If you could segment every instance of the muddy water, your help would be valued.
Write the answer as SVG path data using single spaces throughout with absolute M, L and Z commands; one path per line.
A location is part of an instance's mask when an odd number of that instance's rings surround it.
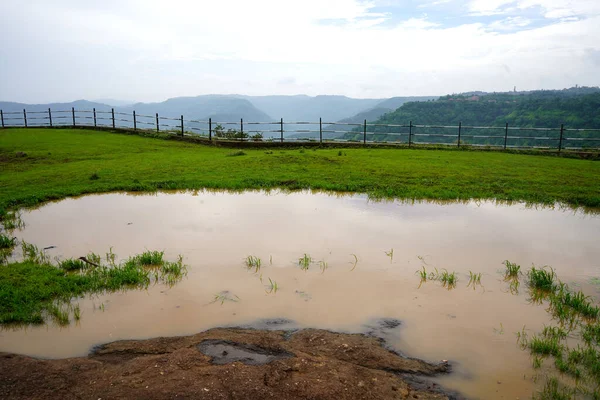
M 600 276 L 600 217 L 579 211 L 473 202 L 458 204 L 371 202 L 364 196 L 337 196 L 310 193 L 248 192 L 242 194 L 199 192 L 149 195 L 105 194 L 65 200 L 23 213 L 26 227 L 16 236 L 39 247 L 56 246 L 47 253 L 60 258 L 84 256 L 88 251 L 103 253 L 111 247 L 121 258 L 150 249 L 166 250 L 167 259 L 182 254 L 190 269 L 187 278 L 173 288 L 157 285 L 145 291 L 129 291 L 76 300 L 82 309 L 81 321 L 66 328 L 46 326 L 0 332 L 0 350 L 45 357 L 65 357 L 85 355 L 93 345 L 114 340 L 190 334 L 217 326 L 247 325 L 266 318 L 289 318 L 299 327 L 312 327 L 355 332 L 365 331 L 373 318 L 396 318 L 403 323 L 385 338 L 403 354 L 432 361 L 447 359 L 454 364 L 454 373 L 437 381 L 471 398 L 528 398 L 536 387 L 530 357 L 516 346 L 514 333 L 524 328 L 536 330 L 551 322 L 542 307 L 529 305 L 525 291 L 517 295 L 508 293 L 508 284 L 502 281 L 503 260 L 508 259 L 528 268 L 531 264 L 553 266 L 564 282 L 577 285 L 598 300 L 599 288 L 589 283 L 591 278 Z M 415 271 L 423 266 L 429 270 L 445 268 L 459 273 L 458 287 L 449 291 L 433 281 L 420 285 Z M 324 274 L 315 262 L 307 272 L 299 269 L 296 261 L 305 253 L 328 264 Z M 263 265 L 260 275 L 246 271 L 242 260 L 248 255 L 261 256 Z M 482 287 L 467 287 L 469 271 L 482 272 Z M 211 302 L 223 290 L 240 301 Z M 267 293 L 268 277 L 278 283 L 278 293 Z M 393 259 L 385 254 L 393 248 Z M 354 270 L 354 255 L 359 259 Z

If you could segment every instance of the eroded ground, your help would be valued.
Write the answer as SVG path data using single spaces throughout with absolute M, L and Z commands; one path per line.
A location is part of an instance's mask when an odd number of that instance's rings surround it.
M 106 399 L 117 398 L 140 399 L 194 398 L 211 399 L 415 399 L 447 399 L 451 397 L 432 383 L 427 383 L 421 378 L 449 372 L 449 364 L 443 361 L 436 365 L 419 360 L 402 357 L 384 348 L 381 339 L 361 334 L 345 334 L 313 329 L 306 329 L 294 332 L 228 328 L 217 328 L 191 336 L 115 342 L 98 347 L 88 357 L 52 360 L 44 360 L 0 352 L 0 398 L 25 399 Z M 223 344 L 230 346 L 219 355 L 227 357 L 231 349 L 242 349 L 243 358 L 229 363 L 214 362 L 213 357 L 204 354 L 200 349 Z M 252 362 L 252 353 L 256 353 L 265 363 Z

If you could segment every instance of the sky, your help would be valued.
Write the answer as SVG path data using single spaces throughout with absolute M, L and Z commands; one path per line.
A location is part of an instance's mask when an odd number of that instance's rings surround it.
M 441 95 L 475 90 L 492 91 L 556 89 L 574 86 L 600 86 L 600 0 L 405 0 L 195 0 L 113 0 L 93 1 L 71 0 L 3 0 L 0 13 L 0 100 L 36 103 L 108 98 L 129 101 L 161 101 L 172 97 L 208 94 L 284 95 L 301 94 L 315 95 L 332 94 L 363 98 L 421 95 Z

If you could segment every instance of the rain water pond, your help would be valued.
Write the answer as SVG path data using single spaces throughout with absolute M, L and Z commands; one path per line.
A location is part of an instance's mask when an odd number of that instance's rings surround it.
M 23 210 L 24 229 L 14 231 L 17 238 L 45 249 L 49 256 L 61 259 L 82 257 L 92 251 L 102 255 L 110 249 L 122 259 L 147 250 L 164 250 L 168 260 L 183 255 L 189 274 L 172 288 L 158 283 L 145 290 L 123 291 L 75 299 L 81 310 L 81 320 L 66 327 L 48 325 L 0 330 L 0 351 L 52 358 L 83 356 L 95 345 L 117 340 L 187 335 L 220 326 L 245 326 L 263 320 L 285 319 L 295 328 L 310 327 L 347 332 L 368 332 L 370 320 L 385 318 L 402 322 L 384 331 L 386 343 L 403 354 L 433 362 L 450 360 L 453 372 L 435 381 L 470 398 L 527 398 L 540 385 L 529 354 L 517 345 L 515 333 L 525 329 L 536 333 L 552 321 L 544 307 L 530 303 L 524 287 L 515 292 L 504 279 L 505 259 L 518 264 L 525 270 L 532 265 L 553 267 L 561 280 L 600 301 L 600 249 L 600 218 L 597 214 L 565 208 L 530 207 L 518 202 L 510 205 L 487 202 L 440 203 L 436 202 L 371 201 L 365 195 L 339 195 L 305 192 L 246 192 L 240 193 L 203 191 L 178 193 L 92 195 L 50 203 L 34 210 Z M 449 289 L 437 281 L 421 282 L 417 270 L 457 272 L 456 287 Z M 247 256 L 260 258 L 260 268 L 247 269 Z M 469 284 L 469 272 L 481 274 L 481 284 Z

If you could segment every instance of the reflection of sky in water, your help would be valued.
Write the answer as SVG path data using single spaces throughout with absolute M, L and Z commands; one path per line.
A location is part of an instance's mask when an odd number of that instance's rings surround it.
M 192 258 L 195 251 L 225 252 L 224 258 L 233 253 L 252 253 L 258 250 L 304 253 L 336 250 L 346 253 L 359 253 L 367 255 L 395 247 L 398 257 L 415 260 L 418 255 L 428 255 L 440 265 L 441 260 L 449 268 L 479 267 L 493 264 L 497 269 L 502 260 L 510 259 L 523 265 L 551 265 L 568 274 L 593 276 L 599 274 L 597 241 L 600 236 L 600 216 L 569 209 L 530 207 L 520 203 L 510 205 L 491 202 L 431 202 L 373 201 L 362 195 L 340 195 L 300 192 L 285 193 L 277 191 L 236 193 L 201 191 L 193 193 L 160 193 L 148 196 L 117 194 L 99 195 L 66 200 L 27 213 L 25 218 L 29 227 L 23 233 L 25 239 L 41 246 L 62 244 L 59 249 L 84 245 L 97 251 L 113 246 L 126 254 L 142 251 L 146 248 L 162 248 L 172 252 L 185 251 Z M 74 242 L 73 233 L 79 243 Z
M 189 276 L 170 290 L 158 285 L 143 291 L 132 291 L 79 300 L 83 313 L 81 325 L 60 329 L 41 327 L 22 332 L 1 332 L 0 350 L 59 356 L 85 353 L 92 344 L 121 339 L 189 334 L 216 326 L 246 324 L 261 318 L 290 318 L 301 325 L 355 331 L 374 317 L 398 318 L 403 322 L 399 336 L 392 343 L 409 355 L 434 360 L 453 359 L 458 367 L 447 384 L 481 398 L 500 380 L 505 383 L 495 398 L 531 395 L 531 382 L 521 379 L 532 365 L 528 355 L 515 346 L 512 334 L 497 336 L 492 329 L 503 323 L 507 333 L 520 330 L 525 324 L 535 330 L 550 322 L 543 308 L 527 305 L 526 293 L 515 296 L 506 293 L 508 285 L 501 279 L 502 261 L 508 259 L 528 269 L 531 264 L 553 266 L 563 282 L 577 282 L 586 293 L 598 298 L 598 288 L 586 284 L 591 277 L 600 277 L 599 216 L 578 211 L 480 202 L 443 203 L 429 202 L 374 201 L 363 195 L 334 195 L 302 192 L 282 193 L 278 191 L 237 193 L 201 191 L 194 193 L 161 193 L 150 195 L 104 194 L 64 200 L 24 213 L 26 228 L 15 235 L 39 247 L 58 246 L 47 253 L 52 257 L 79 257 L 90 251 L 103 254 L 111 247 L 121 257 L 153 249 L 165 250 L 169 260 L 182 253 L 189 267 Z M 423 266 L 419 256 L 423 257 L 430 272 L 435 267 L 459 273 L 458 289 L 449 291 L 430 281 L 419 289 L 415 271 Z M 275 296 L 267 295 L 257 275 L 246 272 L 242 260 L 249 255 L 262 257 L 264 280 L 274 278 L 281 288 Z M 297 259 L 305 253 L 330 264 L 323 275 L 316 263 L 308 273 L 298 269 Z M 221 290 L 228 290 L 242 298 L 241 302 L 214 306 L 207 305 Z M 485 288 L 467 289 L 468 271 L 482 272 Z M 359 258 L 357 269 L 351 272 L 353 253 Z M 96 311 L 102 301 L 107 305 L 107 312 Z M 394 248 L 393 261 L 384 253 Z M 309 294 L 308 301 L 297 293 Z

